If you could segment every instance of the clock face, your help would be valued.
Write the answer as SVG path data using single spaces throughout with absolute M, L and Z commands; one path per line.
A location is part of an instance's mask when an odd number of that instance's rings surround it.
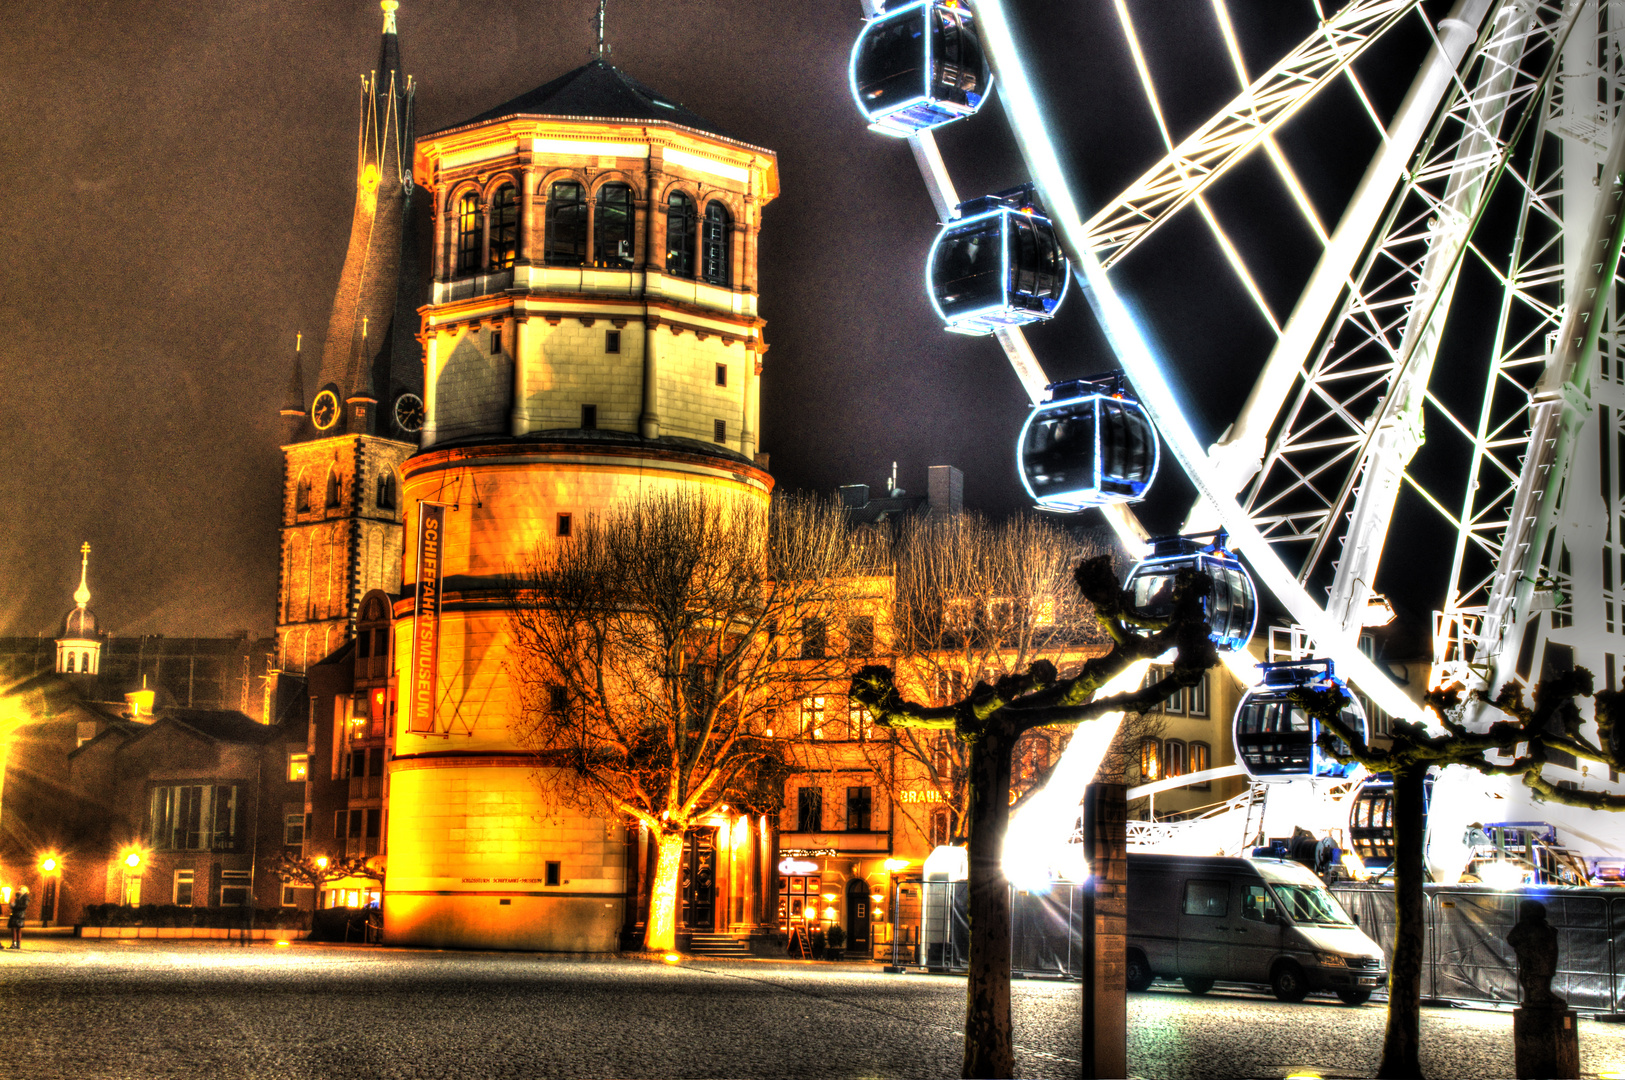
M 425 409 L 423 401 L 414 393 L 406 393 L 397 398 L 394 411 L 395 422 L 403 431 L 415 433 L 422 429 L 425 419 Z
M 334 426 L 340 413 L 339 403 L 335 393 L 331 390 L 323 390 L 316 396 L 311 408 L 311 419 L 318 430 L 326 430 Z

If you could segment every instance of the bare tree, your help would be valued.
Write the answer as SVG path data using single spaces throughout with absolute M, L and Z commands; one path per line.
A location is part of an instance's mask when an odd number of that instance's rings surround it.
M 767 510 L 744 499 L 678 493 L 656 495 L 588 521 L 575 538 L 539 548 L 513 576 L 511 676 L 518 694 L 511 730 L 537 760 L 536 781 L 553 804 L 642 823 L 655 835 L 658 849 L 645 942 L 648 949 L 667 951 L 675 945 L 677 894 L 684 837 L 690 827 L 717 812 L 775 813 L 782 803 L 788 744 L 804 737 L 797 727 L 779 719 L 799 703 L 804 685 L 824 683 L 842 673 L 844 664 L 826 644 L 830 626 L 842 626 L 855 551 L 840 513 L 816 501 L 776 498 Z
M 1625 796 L 1560 788 L 1542 776 L 1549 753 L 1556 750 L 1618 769 L 1625 768 L 1625 693 L 1606 691 L 1595 693 L 1596 742 L 1586 739 L 1576 698 L 1593 695 L 1593 676 L 1586 669 L 1578 668 L 1539 682 L 1533 707 L 1526 706 L 1521 690 L 1510 683 L 1491 704 L 1509 719 L 1490 723 L 1484 731 L 1472 731 L 1463 723 L 1464 705 L 1460 685 L 1425 695 L 1424 704 L 1439 718 L 1443 731 L 1431 734 L 1422 724 L 1395 721 L 1389 748 L 1372 747 L 1340 718 L 1346 696 L 1336 691 L 1295 690 L 1291 699 L 1321 722 L 1320 746 L 1335 757 L 1393 775 L 1396 916 L 1387 1026 L 1378 1078 L 1420 1078 L 1420 985 L 1424 946 L 1425 779 L 1430 766 L 1461 765 L 1488 775 L 1515 775 L 1541 799 L 1605 811 L 1625 811 Z M 1485 700 L 1476 691 L 1467 700 Z
M 878 723 L 900 731 L 928 729 L 950 733 L 968 748 L 968 906 L 970 942 L 963 1076 L 971 1079 L 1014 1075 L 1010 1007 L 1011 925 L 1008 884 L 1000 863 L 1009 817 L 1012 763 L 1019 738 L 1034 729 L 1083 723 L 1111 712 L 1143 712 L 1197 681 L 1217 660 L 1200 598 L 1212 588 L 1208 575 L 1182 571 L 1175 579 L 1173 615 L 1165 621 L 1134 620 L 1130 597 L 1120 590 L 1108 556 L 1085 560 L 1073 574 L 1080 598 L 1093 604 L 1097 619 L 1113 644 L 1110 653 L 1084 661 L 1076 676 L 1062 679 L 1054 662 L 1028 653 L 993 682 L 979 680 L 969 692 L 946 705 L 925 705 L 906 699 L 889 667 L 867 666 L 853 677 L 850 694 L 873 713 Z M 1171 649 L 1178 649 L 1169 674 L 1133 692 L 1091 701 L 1096 692 L 1135 661 L 1157 657 Z M 1146 637 L 1130 631 L 1130 622 L 1155 631 Z

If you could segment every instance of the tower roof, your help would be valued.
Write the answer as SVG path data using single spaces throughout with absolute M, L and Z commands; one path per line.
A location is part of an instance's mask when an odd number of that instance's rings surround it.
M 680 104 L 653 90 L 602 59 L 595 58 L 585 65 L 469 119 L 441 130 L 451 130 L 511 116 L 523 115 L 569 117 L 669 123 L 732 139 L 736 138 Z
M 295 355 L 292 362 L 290 379 L 285 390 L 281 411 L 285 415 L 302 415 L 305 407 L 305 402 L 302 375 L 301 355 L 302 333 L 296 336 L 296 346 Z
M 73 595 L 76 606 L 64 617 L 61 639 L 84 639 L 97 637 L 99 633 L 99 624 L 94 614 L 88 607 L 91 596 L 87 582 L 89 546 L 87 541 L 81 548 L 81 580 Z

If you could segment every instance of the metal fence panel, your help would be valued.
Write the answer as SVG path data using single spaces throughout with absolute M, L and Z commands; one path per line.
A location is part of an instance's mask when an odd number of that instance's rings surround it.
M 967 970 L 969 946 L 968 887 L 965 882 L 928 881 L 910 883 L 898 889 L 894 906 L 900 920 L 894 930 L 894 962 L 936 971 L 955 972 Z M 1018 974 L 1082 978 L 1083 948 L 1084 886 L 1062 883 L 1043 893 L 1011 890 L 1012 970 Z M 917 890 L 918 907 L 911 902 L 915 894 L 904 890 Z

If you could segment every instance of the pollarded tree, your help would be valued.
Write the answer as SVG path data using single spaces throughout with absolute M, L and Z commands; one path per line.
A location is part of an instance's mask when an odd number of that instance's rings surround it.
M 718 812 L 775 814 L 782 803 L 788 744 L 805 736 L 777 717 L 792 715 L 806 688 L 843 675 L 845 661 L 822 647 L 827 627 L 843 625 L 857 550 L 838 511 L 817 501 L 778 498 L 767 509 L 743 499 L 671 493 L 651 496 L 589 520 L 574 538 L 538 548 L 514 576 L 510 673 L 519 702 L 510 728 L 537 760 L 536 782 L 553 803 L 642 824 L 653 832 L 658 850 L 645 940 L 647 949 L 667 951 L 675 945 L 677 894 L 685 833 Z
M 1089 602 L 1113 646 L 1108 654 L 1086 660 L 1076 675 L 1063 679 L 1051 659 L 1030 656 L 993 682 L 978 681 L 966 695 L 946 705 L 930 706 L 909 701 L 900 690 L 892 669 L 875 665 L 863 669 L 852 679 L 851 696 L 871 711 L 878 723 L 898 731 L 933 730 L 948 733 L 969 750 L 968 906 L 970 941 L 963 1077 L 971 1078 L 1007 1077 L 1014 1074 L 1010 1008 L 1011 922 L 1009 887 L 1000 863 L 1009 819 L 1012 766 L 1015 749 L 1023 735 L 1039 727 L 1074 727 L 1112 712 L 1147 712 L 1179 690 L 1195 685 L 1217 660 L 1200 600 L 1212 587 L 1207 575 L 1183 571 L 1175 580 L 1173 614 L 1166 620 L 1132 620 L 1130 597 L 1119 588 L 1109 557 L 1099 556 L 1080 563 L 1073 576 L 1079 597 Z M 1176 649 L 1168 675 L 1131 692 L 1091 701 L 1097 691 L 1136 661 L 1155 658 Z M 1142 636 L 1129 630 L 1131 621 L 1155 632 Z
M 1593 695 L 1592 673 L 1578 668 L 1542 681 L 1536 688 L 1533 708 L 1524 703 L 1522 691 L 1509 684 L 1491 704 L 1508 718 L 1473 732 L 1462 721 L 1464 706 L 1459 686 L 1426 694 L 1423 704 L 1439 718 L 1442 731 L 1435 733 L 1418 723 L 1395 721 L 1389 748 L 1372 747 L 1340 719 L 1346 696 L 1336 691 L 1299 690 L 1292 700 L 1321 722 L 1320 746 L 1339 760 L 1357 761 L 1373 771 L 1392 773 L 1395 895 L 1394 953 L 1390 972 L 1389 1013 L 1378 1077 L 1420 1078 L 1420 984 L 1425 942 L 1424 915 L 1425 779 L 1430 766 L 1462 765 L 1487 775 L 1517 776 L 1540 799 L 1599 810 L 1625 811 L 1625 796 L 1560 788 L 1542 776 L 1550 751 L 1559 751 L 1616 768 L 1625 768 L 1621 718 L 1625 716 L 1625 694 L 1609 691 L 1595 693 L 1596 742 L 1586 739 L 1576 699 Z M 1484 700 L 1476 691 L 1469 700 Z

